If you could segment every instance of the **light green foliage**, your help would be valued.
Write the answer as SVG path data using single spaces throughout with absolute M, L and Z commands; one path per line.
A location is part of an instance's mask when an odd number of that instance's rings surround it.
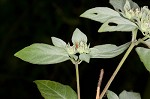
M 137 28 L 137 25 L 130 21 L 124 18 L 120 17 L 115 17 L 113 18 L 112 18 L 108 20 L 102 25 L 98 31 L 99 32 L 106 32 L 121 31 L 126 31 L 124 32 L 128 31 L 132 31 Z
M 128 92 L 124 90 L 125 91 L 122 91 L 119 95 L 119 99 L 141 99 L 141 97 L 139 93 L 133 92 Z
M 33 44 L 27 47 L 26 47 L 15 54 L 15 56 L 25 61 L 35 64 L 53 64 L 62 62 L 70 59 L 73 62 L 80 61 L 84 61 L 88 63 L 90 62 L 90 58 L 111 58 L 116 56 L 120 54 L 124 51 L 129 47 L 129 43 L 123 45 L 118 47 L 115 45 L 109 44 L 103 45 L 99 45 L 92 48 L 90 48 L 90 45 L 87 45 L 87 36 L 78 29 L 75 29 L 74 33 L 73 31 L 72 41 L 73 45 L 67 44 L 62 40 L 58 38 L 54 37 L 51 37 L 52 41 L 52 42 L 54 46 L 46 44 L 38 43 Z M 79 53 L 79 56 L 75 54 L 78 53 Z
M 88 63 L 90 62 L 90 58 L 91 58 L 90 54 L 86 54 L 84 53 L 80 55 L 79 58 L 80 59 Z
M 119 99 L 119 97 L 113 92 L 109 90 L 107 90 L 107 94 L 106 92 L 107 96 L 107 98 L 110 99 Z
M 113 6 L 115 10 L 119 12 L 124 10 L 123 9 L 123 8 L 125 4 L 126 0 L 109 0 L 109 3 Z
M 150 39 L 149 39 L 145 41 L 145 43 L 149 49 L 150 47 Z
M 72 38 L 72 42 L 74 45 L 80 43 L 78 42 L 85 41 L 83 42 L 87 43 L 87 36 L 82 32 L 78 29 L 74 29 L 76 30 L 73 32 Z
M 136 3 L 131 0 L 110 0 L 110 2 L 116 10 L 120 10 L 120 12 L 119 13 L 124 17 L 130 20 L 131 22 L 136 23 L 137 27 L 142 33 L 144 36 L 148 36 L 150 39 L 150 9 L 149 11 L 148 6 L 144 6 L 140 8 Z M 117 6 L 120 5 L 122 6 Z
M 69 57 L 65 49 L 63 49 L 59 47 L 53 46 L 46 44 L 38 43 L 36 43 L 31 45 L 27 47 L 26 47 L 15 54 L 15 56 L 25 61 L 29 62 L 33 64 L 52 64 L 59 63 L 64 61 L 69 60 Z
M 119 97 L 113 92 L 109 90 L 107 92 L 107 98 L 110 99 L 141 99 L 141 97 L 139 93 L 133 92 L 129 92 L 125 91 L 125 90 L 120 93 L 119 96 Z
M 112 58 L 119 55 L 123 52 L 129 47 L 130 43 L 130 42 L 127 43 L 120 46 L 112 45 L 114 44 L 109 44 L 99 45 L 92 48 L 91 49 L 91 57 L 94 58 Z
M 107 21 L 109 19 L 115 17 L 120 17 L 119 13 L 114 10 L 107 7 L 97 7 L 90 9 L 86 11 L 82 14 L 81 13 L 80 17 L 88 18 L 89 19 L 103 23 Z
M 125 8 L 135 9 L 140 7 L 136 4 L 136 3 L 131 0 L 109 0 L 110 4 L 114 7 L 115 11 L 116 9 L 119 13 L 121 10 L 123 13 Z M 119 12 L 119 10 L 120 10 L 120 11 Z
M 77 99 L 77 96 L 74 90 L 72 90 L 72 88 L 66 85 L 61 84 L 57 82 L 46 80 L 36 80 L 35 83 L 36 83 L 38 88 L 41 93 L 42 96 L 46 99 Z
M 53 45 L 59 47 L 64 47 L 65 48 L 66 47 L 66 43 L 62 40 L 58 38 L 54 37 L 51 37 Z
M 134 2 L 131 0 L 110 0 L 110 5 L 111 3 L 115 10 L 105 7 L 98 7 L 90 9 L 86 11 L 82 14 L 81 13 L 81 17 L 88 18 L 92 20 L 94 20 L 103 23 L 103 24 L 99 30 L 99 32 L 103 32 L 122 31 L 132 31 L 136 29 L 139 29 L 142 33 L 144 36 L 148 36 L 150 39 L 150 11 L 147 6 L 145 6 L 141 8 Z M 115 25 L 108 25 L 112 23 L 115 23 Z
M 15 54 L 15 56 L 25 61 L 35 64 L 53 64 L 63 62 L 67 60 L 71 60 L 74 65 L 75 63 L 77 80 L 77 85 L 78 93 L 80 92 L 79 89 L 80 89 L 79 84 L 78 65 L 83 61 L 87 62 L 88 63 L 90 62 L 90 58 L 112 58 L 119 55 L 125 51 L 128 47 L 128 49 L 124 56 L 117 67 L 114 73 L 108 82 L 105 88 L 107 88 L 101 93 L 105 93 L 107 91 L 107 95 L 108 99 L 141 99 L 140 94 L 138 93 L 123 91 L 119 96 L 119 97 L 113 92 L 109 90 L 108 91 L 107 90 L 116 75 L 121 67 L 125 61 L 127 57 L 134 47 L 140 43 L 146 44 L 149 48 L 138 47 L 136 48 L 136 52 L 137 52 L 141 60 L 145 66 L 148 71 L 150 71 L 150 36 L 150 11 L 147 6 L 140 8 L 136 3 L 131 0 L 110 0 L 110 4 L 114 7 L 115 10 L 111 9 L 107 7 L 97 7 L 87 10 L 80 16 L 86 18 L 103 23 L 98 32 L 111 32 L 118 31 L 127 32 L 131 31 L 132 33 L 132 41 L 119 46 L 112 44 L 97 45 L 91 48 L 90 49 L 90 44 L 87 44 L 88 40 L 86 35 L 77 28 L 75 30 L 73 33 L 72 39 L 72 44 L 68 43 L 67 45 L 63 40 L 55 37 L 51 37 L 53 45 L 44 44 L 40 43 L 36 43 L 24 48 Z M 34 82 L 37 84 L 37 85 L 42 95 L 45 99 L 77 99 L 77 96 L 75 92 L 68 86 L 66 86 L 56 82 L 45 80 L 38 80 Z M 139 29 L 142 33 L 144 37 L 141 39 L 137 39 L 137 32 Z M 78 99 L 80 99 L 80 94 L 78 94 Z
M 140 58 L 140 59 L 143 63 L 148 71 L 150 72 L 150 49 L 141 47 L 137 47 L 136 50 L 136 51 L 138 54 Z
M 98 32 L 107 32 L 122 31 L 124 32 L 129 31 L 127 32 L 132 31 L 132 42 L 134 42 L 138 39 L 136 38 L 137 34 L 137 30 L 139 29 L 142 33 L 145 38 L 150 38 L 150 11 L 147 6 L 145 6 L 141 8 L 134 2 L 131 0 L 109 0 L 110 4 L 114 7 L 115 10 L 105 7 L 98 7 L 90 9 L 84 12 L 81 16 L 82 17 L 97 21 L 103 23 Z M 136 50 L 138 53 L 142 62 L 143 62 L 149 72 L 150 70 L 150 63 L 148 62 L 150 58 L 147 57 L 150 56 L 148 49 L 142 48 L 137 48 Z M 93 57 L 97 57 L 101 58 L 102 54 L 101 55 L 102 51 L 99 51 L 99 54 L 95 55 L 98 53 L 98 50 L 92 49 L 91 52 L 92 53 L 91 56 Z M 138 41 L 139 43 L 143 43 L 147 45 L 150 49 L 150 45 L 148 41 L 144 41 L 147 40 L 145 39 L 142 41 Z M 109 55 L 111 56 L 110 51 L 108 57 Z M 142 52 L 145 53 L 147 54 L 142 54 Z M 113 15 L 111 14 L 109 13 L 113 13 Z M 105 51 L 107 51 L 106 48 Z M 109 47 L 112 48 L 114 47 Z
M 137 28 L 138 28 L 136 24 L 126 19 L 119 15 L 121 14 L 116 11 L 112 9 L 105 7 L 95 7 L 97 8 L 93 8 L 86 11 L 82 14 L 79 16 L 86 18 L 97 21 L 103 23 L 103 24 L 98 31 L 99 32 L 106 32 L 110 31 L 108 32 L 119 31 L 131 31 Z M 110 25 L 111 24 L 113 25 Z

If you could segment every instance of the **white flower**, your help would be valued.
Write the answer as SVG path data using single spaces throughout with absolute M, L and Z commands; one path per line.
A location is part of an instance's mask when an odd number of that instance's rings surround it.
M 124 17 L 130 20 L 135 23 L 136 23 L 139 28 L 139 29 L 143 34 L 144 36 L 148 36 L 150 39 L 150 11 L 147 6 L 142 7 L 141 9 L 139 8 L 131 8 L 130 3 L 128 0 L 126 0 L 126 2 L 124 6 L 124 12 L 121 13 Z
M 91 57 L 92 58 L 111 58 L 116 56 L 120 54 L 128 48 L 130 44 L 129 43 L 125 44 L 122 45 L 118 47 L 118 46 L 110 44 L 98 45 L 91 48 L 90 49 L 90 44 L 87 45 L 87 36 L 78 29 L 74 29 L 76 30 L 74 31 L 72 37 L 72 41 L 73 45 L 70 45 L 70 43 L 67 44 L 62 40 L 58 38 L 54 37 L 52 37 L 52 42 L 54 46 L 61 49 L 65 49 L 66 52 L 65 52 L 70 59 L 73 63 L 77 62 L 81 63 L 80 62 L 84 61 L 88 63 L 89 63 Z
M 76 49 L 74 45 L 72 46 L 70 46 L 69 42 L 66 46 L 66 49 L 69 55 L 73 55 L 76 54 Z
M 91 45 L 87 45 L 84 41 L 81 41 L 77 44 L 75 44 L 79 46 L 76 46 L 77 50 L 77 52 L 81 54 L 84 53 L 90 53 L 90 51 L 89 46 Z
M 84 61 L 89 62 L 90 58 L 90 54 L 88 53 L 90 53 L 90 49 L 89 46 L 91 45 L 87 45 L 87 36 L 78 29 L 77 29 L 73 32 L 72 41 L 73 45 L 71 47 L 70 43 L 67 44 L 62 40 L 58 38 L 54 37 L 52 37 L 52 41 L 55 46 L 64 48 L 67 52 L 68 53 L 68 57 L 69 55 L 72 61 L 72 59 L 75 61 Z M 75 55 L 78 53 L 80 55 Z

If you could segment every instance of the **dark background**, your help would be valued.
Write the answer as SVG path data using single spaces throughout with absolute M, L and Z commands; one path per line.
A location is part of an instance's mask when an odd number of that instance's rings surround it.
M 71 37 L 74 30 L 78 28 L 87 35 L 89 43 L 93 46 L 100 44 L 110 43 L 118 45 L 128 42 L 131 38 L 131 33 L 112 32 L 110 33 L 98 33 L 97 31 L 101 24 L 97 22 L 82 18 L 78 16 L 88 9 L 95 7 L 101 7 L 103 6 L 112 7 L 107 0 L 0 0 L 0 13 L 1 11 L 0 20 L 0 83 L 0 99 L 43 99 L 38 90 L 33 80 L 49 80 L 56 81 L 62 83 L 66 85 L 70 85 L 75 91 L 76 89 L 75 71 L 74 66 L 70 61 L 68 61 L 58 64 L 50 65 L 34 65 L 23 61 L 15 57 L 14 58 L 14 53 L 31 44 L 36 43 L 42 43 L 51 44 L 51 35 L 62 39 L 67 42 L 71 42 Z M 150 99 L 150 77 L 149 72 L 145 69 L 144 65 L 140 62 L 139 58 L 134 49 L 119 72 L 109 89 L 113 91 L 118 94 L 123 90 L 139 92 L 143 99 Z M 119 62 L 123 56 L 122 54 L 112 59 L 91 59 L 90 63 L 88 64 L 84 62 L 79 66 L 80 72 L 81 94 L 81 99 L 95 99 L 96 90 L 99 72 L 102 67 L 105 71 L 103 80 L 102 87 L 103 88 L 115 69 Z M 145 5 L 149 6 L 150 2 L 147 0 L 135 0 L 141 6 Z

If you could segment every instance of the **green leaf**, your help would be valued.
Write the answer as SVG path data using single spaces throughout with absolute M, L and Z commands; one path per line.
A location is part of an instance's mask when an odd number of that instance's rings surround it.
M 119 96 L 119 99 L 141 99 L 141 97 L 139 93 L 132 92 L 128 92 L 124 90 L 124 91 L 121 92 Z
M 107 90 L 107 94 L 106 92 L 107 96 L 107 98 L 110 99 L 119 99 L 119 97 L 113 92 L 109 90 Z M 128 99 L 127 97 L 126 99 Z
M 109 0 L 109 3 L 113 6 L 115 10 L 119 11 L 119 10 L 123 11 L 123 8 L 125 4 L 126 0 Z
M 129 41 L 128 43 L 126 43 L 120 46 L 112 45 L 114 44 L 109 44 L 99 45 L 92 48 L 91 49 L 91 53 L 90 51 L 91 58 L 112 58 L 116 56 L 117 56 L 123 52 L 129 47 L 130 43 Z
M 124 6 L 125 9 L 127 6 L 127 10 L 129 7 L 130 9 L 134 9 L 139 8 L 138 4 L 134 2 L 131 0 L 126 0 L 126 2 Z
M 150 47 L 150 39 L 149 39 L 145 41 L 144 40 L 144 45 L 145 43 L 148 47 L 149 49 Z
M 140 59 L 143 63 L 147 70 L 150 72 L 150 49 L 142 47 L 138 47 L 137 46 L 136 51 L 138 54 L 140 58 Z
M 74 90 L 72 90 L 72 88 L 66 85 L 61 84 L 57 82 L 46 80 L 35 80 L 37 81 L 33 81 L 36 83 L 39 90 L 40 91 L 42 96 L 46 99 L 77 99 L 77 96 Z
M 98 31 L 99 32 L 106 32 L 121 31 L 132 31 L 137 28 L 137 25 L 130 21 L 124 18 L 120 17 L 114 17 L 116 18 L 112 18 L 107 21 L 102 25 Z
M 87 40 L 87 36 L 83 33 L 82 33 L 77 27 L 73 33 L 72 40 L 73 44 L 76 44 L 78 42 L 79 44 L 80 41 L 84 41 L 86 44 Z
M 103 23 L 109 19 L 113 17 L 120 17 L 120 14 L 114 10 L 107 7 L 96 7 L 91 9 L 90 9 L 86 11 L 82 14 L 81 13 L 80 17 L 88 18 L 89 19 Z
M 62 48 L 49 45 L 48 44 L 36 43 L 24 48 L 24 49 L 21 50 L 16 53 L 15 52 L 15 56 L 25 61 L 35 64 L 52 64 L 59 63 L 64 61 L 69 60 L 69 58 L 68 54 L 65 49 Z
M 62 40 L 58 38 L 54 37 L 51 37 L 53 45 L 57 46 L 58 47 L 65 47 L 66 45 L 66 43 Z
M 84 61 L 88 63 L 89 63 L 90 59 L 90 55 L 88 54 L 82 53 L 84 54 L 80 54 L 79 57 L 79 59 Z
M 128 0 L 128 1 L 127 0 L 109 0 L 110 4 L 114 7 L 115 10 L 119 11 L 119 10 L 124 11 L 124 7 L 126 3 L 126 1 L 129 2 L 130 5 L 128 5 L 129 6 L 131 7 L 131 9 L 139 8 L 139 6 L 134 2 L 132 0 Z M 127 5 L 126 6 L 127 6 Z

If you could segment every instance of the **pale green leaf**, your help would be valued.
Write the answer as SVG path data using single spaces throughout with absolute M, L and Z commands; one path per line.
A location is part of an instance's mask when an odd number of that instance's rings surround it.
M 21 50 L 16 53 L 15 52 L 15 56 L 25 61 L 35 64 L 52 64 L 59 63 L 64 61 L 69 60 L 69 58 L 68 54 L 65 49 L 58 47 L 53 46 L 46 44 L 38 43 L 36 43 L 31 45 L 27 47 L 25 47 L 25 48 Z
M 36 80 L 35 83 L 36 83 L 38 88 L 41 93 L 42 96 L 46 99 L 77 99 L 77 96 L 74 90 L 72 90 L 72 88 L 66 85 L 61 84 L 57 82 L 46 80 Z
M 119 10 L 124 11 L 124 7 L 126 3 L 127 0 L 109 0 L 110 4 L 116 9 L 114 10 L 121 11 Z M 139 7 L 136 3 L 131 0 L 128 0 L 128 1 L 130 5 L 127 6 L 130 6 L 132 9 L 139 8 Z
M 107 7 L 96 7 L 91 9 L 90 9 L 86 11 L 82 14 L 81 13 L 80 17 L 88 18 L 89 19 L 103 23 L 109 19 L 113 17 L 120 17 L 120 14 L 114 10 Z
M 133 92 L 128 92 L 124 90 L 124 91 L 121 92 L 119 96 L 119 99 L 141 99 L 141 97 L 139 93 Z
M 127 11 L 131 9 L 130 2 L 127 0 L 126 1 L 124 6 L 124 10 Z
M 128 43 L 126 43 L 122 45 L 118 46 L 111 44 L 109 44 L 99 45 L 89 49 L 91 49 L 90 56 L 91 54 L 91 58 L 112 58 L 119 55 L 123 52 L 129 47 L 130 43 L 129 41 Z
M 132 31 L 137 28 L 138 28 L 137 25 L 130 21 L 124 18 L 120 17 L 114 17 L 116 18 L 112 18 L 107 21 L 102 25 L 98 31 L 99 32 L 106 32 L 121 31 Z
M 80 41 L 84 41 L 86 44 L 87 40 L 87 36 L 83 33 L 82 33 L 77 27 L 73 33 L 72 40 L 73 44 L 79 43 Z
M 126 0 L 109 0 L 109 3 L 113 6 L 115 10 L 119 11 L 119 10 L 123 11 L 123 8 L 125 4 Z
M 84 54 L 80 54 L 79 57 L 79 59 L 84 61 L 88 63 L 89 63 L 90 59 L 90 55 L 88 54 L 82 53 Z
M 57 46 L 58 47 L 65 47 L 66 45 L 66 43 L 62 40 L 58 38 L 54 37 L 51 37 L 53 45 Z
M 110 99 L 119 99 L 119 97 L 113 92 L 109 90 L 107 90 L 107 94 L 106 92 L 107 96 L 107 98 Z M 128 98 L 127 97 L 127 99 L 128 99 Z
M 145 43 L 148 47 L 149 49 L 150 47 L 150 39 L 149 39 L 145 41 L 144 40 L 144 45 Z
M 150 72 L 150 49 L 142 47 L 138 47 L 137 46 L 136 51 L 138 54 L 140 58 L 140 59 L 143 63 L 147 70 Z
M 134 9 L 139 8 L 138 4 L 136 3 L 131 0 L 126 0 L 126 2 L 124 6 L 124 7 L 127 6 L 129 6 L 130 9 Z M 128 5 L 126 5 L 126 4 L 127 4 Z

